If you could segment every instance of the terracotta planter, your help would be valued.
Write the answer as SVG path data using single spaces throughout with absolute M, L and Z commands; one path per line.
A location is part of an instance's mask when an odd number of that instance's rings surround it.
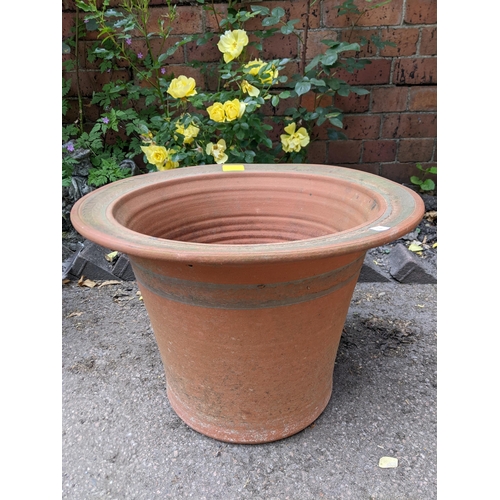
M 219 440 L 238 443 L 263 443 L 287 437 L 307 427 L 322 413 L 331 396 L 334 363 L 344 322 L 366 251 L 396 239 L 414 229 L 424 215 L 423 201 L 413 191 L 383 178 L 356 170 L 320 165 L 251 165 L 244 165 L 244 171 L 231 171 L 235 166 L 200 166 L 144 175 L 112 183 L 85 196 L 76 203 L 71 214 L 72 224 L 83 236 L 107 248 L 128 254 L 156 336 L 166 375 L 168 397 L 176 413 L 193 429 Z

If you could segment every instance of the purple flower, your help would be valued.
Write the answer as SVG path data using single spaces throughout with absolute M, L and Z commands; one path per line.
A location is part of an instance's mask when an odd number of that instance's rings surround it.
M 87 23 L 89 22 L 89 19 L 83 19 L 85 20 L 82 22 Z
M 69 143 L 66 147 L 67 151 L 72 152 L 74 152 L 74 145 L 71 143 Z
M 162 74 L 165 74 L 166 72 L 166 70 L 163 66 L 160 71 L 161 71 Z
M 130 46 L 132 42 L 131 38 L 127 38 L 126 40 L 126 44 Z
M 142 52 L 139 52 L 137 55 L 138 58 L 141 59 L 143 58 L 143 56 Z
M 103 117 L 102 120 L 103 123 L 108 124 L 109 122 L 109 118 L 105 117 Z

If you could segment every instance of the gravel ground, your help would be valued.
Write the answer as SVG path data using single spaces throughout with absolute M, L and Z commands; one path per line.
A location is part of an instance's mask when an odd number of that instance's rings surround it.
M 401 285 L 390 283 L 358 283 L 353 297 L 336 362 L 333 395 L 326 409 L 316 422 L 298 434 L 277 442 L 260 445 L 238 445 L 223 443 L 204 436 L 191 429 L 172 411 L 166 395 L 163 370 L 149 321 L 134 281 L 87 289 L 73 282 L 63 285 L 62 371 L 62 498 L 76 500 L 101 499 L 179 499 L 188 498 L 214 500 L 311 500 L 324 499 L 431 500 L 437 498 L 436 417 L 436 293 L 437 285 Z M 378 464 L 382 456 L 396 457 L 399 462 L 397 468 L 383 469 Z

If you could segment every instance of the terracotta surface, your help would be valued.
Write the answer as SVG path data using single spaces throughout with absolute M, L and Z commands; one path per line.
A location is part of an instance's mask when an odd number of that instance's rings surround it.
M 284 438 L 305 428 L 319 416 L 329 401 L 336 353 L 352 295 L 367 250 L 399 238 L 417 226 L 425 211 L 421 198 L 408 189 L 380 177 L 350 169 L 318 165 L 244 165 L 244 171 L 225 171 L 218 165 L 180 169 L 135 177 L 113 183 L 95 191 L 75 203 L 71 216 L 74 227 L 90 241 L 128 254 L 153 327 L 165 369 L 168 396 L 174 410 L 191 428 L 219 440 L 241 443 L 262 443 Z

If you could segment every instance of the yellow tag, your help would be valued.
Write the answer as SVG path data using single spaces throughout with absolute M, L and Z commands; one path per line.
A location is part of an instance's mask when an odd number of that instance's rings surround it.
M 243 171 L 245 170 L 244 165 L 237 165 L 226 164 L 222 165 L 222 170 L 225 171 Z

